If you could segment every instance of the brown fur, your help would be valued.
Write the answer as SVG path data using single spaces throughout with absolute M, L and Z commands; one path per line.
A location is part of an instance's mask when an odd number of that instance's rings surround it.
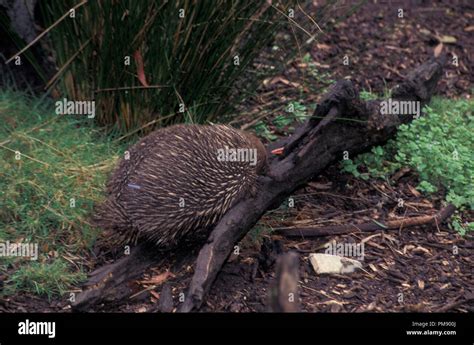
M 249 194 L 256 194 L 258 187 L 256 181 L 258 174 L 263 174 L 266 169 L 266 149 L 257 137 L 224 125 L 209 126 L 205 125 L 176 125 L 154 131 L 129 149 L 130 160 L 122 159 L 107 184 L 107 200 L 100 206 L 95 218 L 97 224 L 105 229 L 113 231 L 121 244 L 129 244 L 141 239 L 152 242 L 159 248 L 170 249 L 175 247 L 184 240 L 191 241 L 206 238 L 209 232 L 229 208 Z M 254 167 L 248 162 L 218 161 L 217 151 L 226 147 L 237 149 L 248 148 L 257 149 L 257 163 Z

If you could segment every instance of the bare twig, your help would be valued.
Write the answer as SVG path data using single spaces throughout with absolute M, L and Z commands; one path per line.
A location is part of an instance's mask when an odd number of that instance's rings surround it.
M 450 204 L 434 215 L 430 215 L 410 217 L 397 220 L 389 221 L 383 223 L 377 222 L 358 224 L 336 225 L 331 226 L 317 227 L 283 229 L 277 230 L 276 233 L 287 237 L 318 237 L 345 234 L 355 232 L 371 232 L 379 230 L 397 230 L 401 227 L 410 227 L 438 222 L 440 223 L 453 214 L 455 210 L 454 205 Z

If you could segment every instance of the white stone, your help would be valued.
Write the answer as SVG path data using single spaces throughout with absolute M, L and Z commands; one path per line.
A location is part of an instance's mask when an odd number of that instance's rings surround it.
M 362 268 L 362 265 L 360 261 L 339 256 L 335 255 L 326 254 L 318 253 L 313 253 L 309 255 L 310 261 L 314 269 L 317 274 L 344 274 L 351 273 L 358 269 Z

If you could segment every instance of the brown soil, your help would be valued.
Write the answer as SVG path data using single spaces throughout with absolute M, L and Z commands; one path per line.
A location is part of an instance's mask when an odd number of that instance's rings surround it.
M 383 93 L 385 87 L 391 87 L 401 82 L 405 72 L 423 63 L 435 54 L 436 49 L 450 58 L 438 88 L 439 94 L 449 97 L 471 95 L 474 80 L 473 39 L 473 5 L 467 2 L 463 5 L 455 5 L 448 2 L 414 6 L 412 1 L 410 7 L 401 2 L 399 6 L 394 6 L 367 4 L 347 20 L 335 25 L 335 30 L 328 30 L 316 44 L 312 45 L 311 54 L 314 59 L 329 67 L 332 79 L 350 78 L 355 81 L 361 89 Z M 350 65 L 344 65 L 341 58 L 347 54 Z M 458 56 L 458 67 L 453 63 L 452 56 Z M 403 18 L 398 17 L 399 8 L 403 9 Z

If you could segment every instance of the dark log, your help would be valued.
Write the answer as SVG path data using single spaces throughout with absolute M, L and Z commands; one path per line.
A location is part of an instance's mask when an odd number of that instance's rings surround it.
M 367 151 L 373 146 L 383 144 L 395 134 L 398 126 L 413 120 L 413 115 L 401 115 L 381 114 L 380 109 L 381 105 L 380 101 L 363 102 L 358 96 L 358 92 L 350 81 L 339 81 L 325 97 L 310 119 L 296 130 L 295 134 L 268 147 L 269 151 L 278 147 L 284 146 L 284 154 L 271 160 L 268 175 L 260 178 L 260 192 L 256 197 L 242 201 L 227 212 L 212 232 L 208 240 L 201 250 L 197 259 L 194 274 L 185 300 L 179 311 L 187 312 L 199 309 L 215 278 L 234 247 L 257 222 L 267 209 L 278 205 L 296 189 L 320 173 L 331 164 L 342 159 L 344 151 L 348 151 L 351 156 Z M 416 68 L 392 94 L 392 100 L 419 101 L 422 106 L 429 101 L 442 74 L 445 57 L 434 59 Z
M 356 232 L 372 232 L 380 230 L 392 230 L 416 226 L 433 223 L 435 224 L 439 224 L 454 213 L 455 209 L 456 209 L 454 205 L 450 204 L 434 215 L 428 215 L 411 217 L 395 220 L 383 222 L 375 222 L 359 224 L 353 224 L 335 225 L 320 227 L 294 228 L 278 230 L 274 233 L 288 237 L 319 237 L 344 234 Z
M 297 253 L 293 252 L 289 252 L 278 256 L 276 267 L 276 278 L 274 283 L 270 289 L 269 304 L 271 312 L 299 312 L 300 310 L 298 286 L 299 282 L 299 257 Z
M 167 283 L 165 283 L 162 288 L 160 293 L 159 304 L 159 311 L 161 312 L 168 313 L 172 312 L 174 306 L 173 301 L 171 286 Z
M 130 254 L 123 257 L 111 264 L 105 265 L 91 273 L 87 282 L 83 287 L 84 291 L 78 294 L 72 304 L 73 311 L 89 311 L 92 306 L 100 303 L 116 301 L 130 296 L 132 290 L 128 283 L 132 279 L 137 278 L 151 265 L 157 261 L 145 244 L 141 244 L 131 249 Z

